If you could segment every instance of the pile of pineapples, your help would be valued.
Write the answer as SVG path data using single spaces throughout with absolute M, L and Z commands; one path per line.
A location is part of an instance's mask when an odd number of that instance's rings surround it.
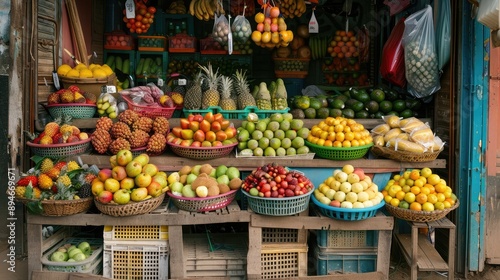
M 200 71 L 195 75 L 184 96 L 184 109 L 191 110 L 206 109 L 212 106 L 218 106 L 223 110 L 242 110 L 249 106 L 256 106 L 260 109 L 267 110 L 271 110 L 271 94 L 267 91 L 258 91 L 253 95 L 250 89 L 247 76 L 244 70 L 237 70 L 231 77 L 220 74 L 218 70 L 213 68 L 210 62 L 206 66 L 199 65 Z M 276 96 L 286 99 L 286 91 L 284 96 Z

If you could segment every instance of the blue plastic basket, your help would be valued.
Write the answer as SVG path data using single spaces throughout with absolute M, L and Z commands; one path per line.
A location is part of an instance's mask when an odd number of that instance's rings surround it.
M 308 193 L 293 197 L 273 198 L 254 196 L 245 191 L 241 192 L 246 196 L 249 208 L 256 213 L 265 215 L 276 216 L 287 216 L 294 215 L 300 213 L 304 211 L 308 208 L 310 200 L 311 195 L 314 191 L 309 191 Z
M 322 215 L 335 219 L 342 220 L 350 221 L 363 220 L 375 216 L 376 212 L 385 205 L 385 201 L 383 200 L 378 204 L 374 206 L 365 208 L 346 208 L 334 207 L 326 205 L 320 202 L 312 195 L 312 200 L 314 204 L 315 204 Z

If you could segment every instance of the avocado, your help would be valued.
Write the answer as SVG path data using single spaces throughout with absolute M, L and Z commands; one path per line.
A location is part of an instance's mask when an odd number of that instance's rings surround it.
M 316 118 L 321 119 L 326 119 L 329 115 L 329 111 L 331 111 L 327 108 L 321 107 L 323 108 L 319 108 L 321 109 L 316 110 Z
M 295 108 L 297 109 L 292 109 L 290 112 L 292 115 L 294 119 L 304 119 L 305 117 L 304 111 L 301 109 Z
M 310 101 L 309 108 L 312 108 L 316 110 L 320 108 L 322 108 L 322 103 L 319 99 L 315 97 L 311 97 L 310 99 L 309 97 L 309 103 Z
M 369 118 L 370 114 L 365 110 L 361 110 L 361 111 L 355 113 L 355 118 L 364 119 L 365 119 Z
M 406 108 L 406 102 L 404 100 L 398 99 L 393 102 L 393 110 L 397 112 L 401 112 L 405 110 Z
M 329 116 L 332 117 L 338 117 L 342 116 L 342 111 L 341 109 L 337 109 L 333 108 L 335 109 L 330 109 L 329 112 Z
M 400 112 L 399 116 L 405 118 L 413 117 L 414 116 L 414 112 L 410 109 L 406 109 L 404 110 L 401 112 Z
M 379 111 L 377 112 L 371 116 L 373 119 L 381 119 L 384 115 L 385 114 L 381 111 Z
M 379 111 L 379 104 L 378 102 L 374 100 L 371 100 L 365 103 L 365 108 L 369 113 L 373 114 Z
M 358 112 L 364 109 L 365 106 L 364 105 L 361 101 L 357 101 L 357 100 L 351 104 L 351 106 L 347 107 L 351 109 L 355 112 Z
M 355 117 L 355 113 L 352 109 L 346 108 L 348 109 L 343 109 L 342 112 L 342 116 L 346 118 L 354 119 Z
M 399 98 L 399 94 L 396 91 L 392 90 L 389 90 L 385 91 L 385 99 L 390 101 L 394 101 L 398 99 Z
M 391 111 L 393 107 L 392 102 L 387 100 L 385 100 L 379 103 L 379 110 L 382 112 L 387 113 Z
M 372 101 L 373 100 L 380 103 L 381 102 L 385 100 L 385 94 L 383 90 L 379 89 L 375 89 L 370 93 L 370 97 Z
M 339 98 L 335 99 L 329 104 L 330 109 L 331 108 L 336 109 L 343 109 L 345 106 L 345 104 L 343 100 Z
M 315 119 L 316 117 L 316 109 L 315 109 L 311 107 L 308 108 L 304 110 L 304 114 L 306 119 Z

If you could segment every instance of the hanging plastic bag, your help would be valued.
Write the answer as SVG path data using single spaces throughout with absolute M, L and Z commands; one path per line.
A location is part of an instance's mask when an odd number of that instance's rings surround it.
M 402 41 L 403 43 L 405 58 L 405 74 L 407 82 L 407 89 L 408 93 L 417 98 L 427 97 L 440 89 L 439 73 L 438 66 L 438 59 L 436 51 L 435 36 L 433 21 L 433 14 L 431 6 L 427 4 L 427 7 L 409 16 L 405 21 L 405 28 Z
M 212 34 L 213 38 L 222 45 L 225 46 L 228 44 L 228 36 L 231 31 L 228 20 L 224 14 L 218 15 L 216 13 L 215 17 L 213 29 Z
M 397 0 L 399 1 L 393 0 L 386 0 L 382 3 L 389 7 L 390 15 L 392 16 L 406 9 L 411 3 L 411 1 L 409 0 Z
M 451 30 L 451 9 L 450 0 L 439 0 L 438 7 L 438 13 L 437 22 L 439 22 L 436 29 L 436 46 L 438 54 L 438 68 L 441 72 L 445 64 L 447 64 L 450 58 L 450 54 Z
M 250 37 L 252 32 L 252 29 L 249 21 L 242 15 L 237 15 L 232 24 L 231 29 L 234 41 L 235 40 L 241 43 L 246 43 Z
M 404 87 L 406 84 L 405 71 L 404 54 L 404 50 L 402 44 L 402 39 L 405 27 L 404 22 L 406 18 L 401 18 L 397 24 L 394 27 L 389 37 L 384 45 L 382 52 L 382 59 L 380 67 L 380 71 L 382 78 L 400 87 Z

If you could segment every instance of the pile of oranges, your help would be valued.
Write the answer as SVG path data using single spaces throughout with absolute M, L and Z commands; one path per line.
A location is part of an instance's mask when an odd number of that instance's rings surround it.
M 419 211 L 431 212 L 435 210 L 442 210 L 453 207 L 457 201 L 457 197 L 452 191 L 451 187 L 448 186 L 445 180 L 438 175 L 433 173 L 430 168 L 426 167 L 421 169 L 406 170 L 402 175 L 395 175 L 387 184 L 382 192 L 385 202 L 395 207 Z
M 347 31 L 337 30 L 328 47 L 327 50 L 331 57 L 337 57 L 342 58 L 359 57 L 359 42 L 354 32 L 352 31 Z
M 307 139 L 311 143 L 321 146 L 329 147 L 346 148 L 362 146 L 367 145 L 373 142 L 373 140 L 368 130 L 366 130 L 362 124 L 356 122 L 355 120 L 342 117 L 327 117 L 327 118 L 314 125 L 311 129 Z

